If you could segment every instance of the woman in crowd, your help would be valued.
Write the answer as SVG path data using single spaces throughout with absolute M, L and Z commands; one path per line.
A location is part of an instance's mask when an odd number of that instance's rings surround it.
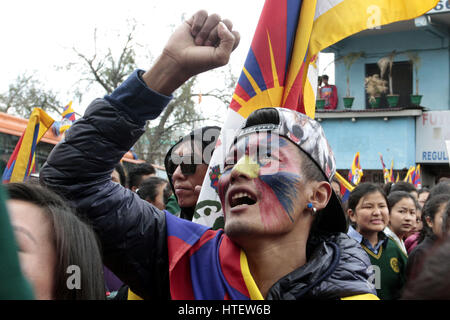
M 415 247 L 417 246 L 420 233 L 423 227 L 422 218 L 422 206 L 417 201 L 416 206 L 417 208 L 416 213 L 416 217 L 415 226 L 412 231 L 409 235 L 404 242 L 408 254 L 410 254 Z
M 145 200 L 152 204 L 159 209 L 162 210 L 166 209 L 166 204 L 169 197 L 173 194 L 167 180 L 157 177 L 150 177 L 143 181 L 140 186 L 136 191 L 139 196 L 144 200 Z
M 9 198 L 7 204 L 12 226 L 18 243 L 20 264 L 26 277 L 31 284 L 36 299 L 51 300 L 94 300 L 105 299 L 105 290 L 103 278 L 101 255 L 95 234 L 91 228 L 79 219 L 61 197 L 49 190 L 36 184 L 16 183 L 10 183 L 5 185 Z
M 361 183 L 350 194 L 348 202 L 348 214 L 353 226 L 349 227 L 348 235 L 356 240 L 368 254 L 371 261 L 372 265 L 377 266 L 375 269 L 375 283 L 378 297 L 383 300 L 388 300 L 400 298 L 402 288 L 405 282 L 405 272 L 407 257 L 391 238 L 386 236 L 383 231 L 389 222 L 389 213 L 388 200 L 382 188 L 372 183 Z
M 404 191 L 392 191 L 388 197 L 388 203 L 390 210 L 390 214 L 388 226 L 385 228 L 384 233 L 393 239 L 403 252 L 407 256 L 407 251 L 403 240 L 416 225 L 416 200 L 412 194 Z
M 416 278 L 421 271 L 422 264 L 425 257 L 438 239 L 442 237 L 442 220 L 446 207 L 448 201 L 450 201 L 450 194 L 437 194 L 429 198 L 425 204 L 422 215 L 423 227 L 420 233 L 417 246 L 411 253 L 408 260 L 407 271 L 408 280 L 412 280 Z

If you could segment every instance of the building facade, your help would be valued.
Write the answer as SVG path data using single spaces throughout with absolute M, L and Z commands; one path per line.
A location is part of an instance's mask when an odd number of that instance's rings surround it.
M 343 175 L 347 174 L 356 152 L 360 152 L 360 160 L 364 175 L 362 181 L 383 182 L 382 166 L 380 159 L 381 153 L 388 169 L 393 159 L 395 172 L 402 180 L 410 166 L 421 165 L 422 185 L 431 187 L 442 177 L 450 177 L 449 157 L 445 141 L 450 139 L 450 1 L 442 0 L 435 9 L 423 16 L 416 19 L 395 23 L 382 27 L 361 32 L 334 45 L 325 51 L 335 53 L 335 74 L 339 100 L 337 110 L 316 110 L 316 119 L 321 122 L 331 146 L 335 153 L 338 171 Z M 381 95 L 379 106 L 372 106 L 365 88 L 365 78 L 377 74 L 381 76 L 381 71 L 377 62 L 383 57 L 390 58 L 393 63 L 390 74 L 388 67 L 383 77 L 386 81 L 389 89 L 389 73 L 391 77 L 391 86 L 393 93 L 399 96 L 396 107 L 389 106 L 387 98 L 389 91 Z M 350 94 L 354 99 L 352 108 L 345 108 L 343 99 L 347 91 L 348 82 Z M 418 105 L 411 100 L 410 96 L 417 93 L 423 97 Z M 349 66 L 346 57 L 361 56 Z

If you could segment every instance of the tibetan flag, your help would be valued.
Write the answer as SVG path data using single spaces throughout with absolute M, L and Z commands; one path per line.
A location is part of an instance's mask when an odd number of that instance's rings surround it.
M 30 174 L 34 165 L 35 150 L 38 143 L 42 137 L 53 124 L 54 120 L 49 116 L 40 108 L 34 108 L 31 114 L 26 128 L 15 148 L 10 158 L 4 171 L 2 179 L 3 183 L 14 182 L 23 182 Z
M 420 168 L 420 164 L 418 164 L 415 169 L 415 170 L 412 175 L 412 182 L 417 189 L 421 189 L 421 177 Z
M 388 182 L 394 182 L 394 174 L 393 170 L 394 164 L 394 160 L 392 160 L 391 163 L 390 172 L 389 170 L 390 181 Z
M 347 201 L 350 194 L 353 191 L 354 187 L 343 177 L 337 172 L 336 172 L 335 176 L 336 178 L 339 182 L 341 187 L 340 191 L 341 195 L 341 199 L 342 203 L 346 202 Z
M 67 119 L 73 122 L 76 120 L 75 117 L 75 113 L 72 107 L 72 101 L 70 101 L 69 104 L 64 107 L 64 110 L 62 115 L 63 119 Z
M 412 19 L 425 13 L 435 7 L 439 0 L 319 0 L 266 0 L 245 62 L 229 107 L 217 145 L 204 180 L 194 216 L 194 221 L 210 226 L 219 226 L 223 216 L 217 190 L 217 180 L 220 175 L 226 154 L 232 143 L 236 131 L 250 114 L 255 110 L 266 107 L 282 107 L 295 110 L 314 118 L 318 73 L 317 61 L 319 52 L 347 37 L 369 28 L 373 28 L 398 21 Z
M 355 155 L 351 168 L 348 175 L 348 181 L 355 185 L 358 185 L 363 175 L 363 171 L 361 167 L 360 160 L 360 156 L 358 151 Z
M 246 256 L 243 250 L 239 247 L 224 234 L 223 230 L 212 230 L 205 226 L 182 219 L 167 213 L 166 217 L 170 288 L 171 298 L 175 300 L 264 300 L 251 274 Z
M 404 182 L 413 183 L 412 179 L 412 175 L 415 174 L 415 167 L 413 166 L 411 166 L 408 171 L 404 179 Z
M 383 160 L 382 154 L 380 153 L 379 155 L 383 170 L 384 182 L 385 183 L 387 183 L 391 181 L 390 179 L 391 175 L 388 169 L 387 169 Z
M 62 115 L 62 120 L 60 121 L 55 121 L 52 128 L 55 135 L 58 136 L 61 134 L 63 134 L 66 130 L 70 128 L 70 127 L 76 119 L 75 118 L 75 113 L 72 107 L 72 101 L 71 101 L 64 107 Z

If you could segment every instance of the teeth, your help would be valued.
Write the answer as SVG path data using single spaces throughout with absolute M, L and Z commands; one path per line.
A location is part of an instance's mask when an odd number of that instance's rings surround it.
M 253 199 L 253 197 L 249 194 L 245 192 L 241 192 L 239 193 L 235 193 L 237 194 L 233 195 L 232 200 L 238 199 L 240 198 L 247 197 L 251 199 Z

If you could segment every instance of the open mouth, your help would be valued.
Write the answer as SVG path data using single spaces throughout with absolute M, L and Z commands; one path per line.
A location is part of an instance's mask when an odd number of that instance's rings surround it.
M 256 202 L 256 198 L 252 195 L 246 192 L 239 192 L 232 195 L 230 202 L 231 209 L 232 208 L 233 208 L 240 205 L 254 205 Z

